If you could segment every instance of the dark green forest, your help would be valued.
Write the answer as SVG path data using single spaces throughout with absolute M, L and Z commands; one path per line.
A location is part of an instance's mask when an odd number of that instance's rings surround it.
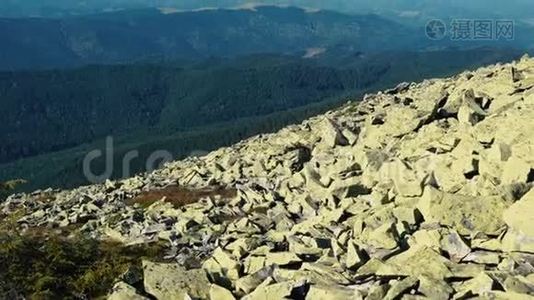
M 371 65 L 360 68 L 342 69 L 320 66 L 299 60 L 281 57 L 278 64 L 262 65 L 253 60 L 244 65 L 221 64 L 206 66 L 172 67 L 153 65 L 113 66 L 91 66 L 75 70 L 61 71 L 17 72 L 0 73 L 0 93 L 3 97 L 0 112 L 4 117 L 4 125 L 0 130 L 3 141 L 0 147 L 0 162 L 7 162 L 26 157 L 67 148 L 89 142 L 107 135 L 119 135 L 151 127 L 155 131 L 184 131 L 192 128 L 249 117 L 255 117 L 306 105 L 343 92 L 365 88 L 378 81 L 388 70 L 389 65 Z

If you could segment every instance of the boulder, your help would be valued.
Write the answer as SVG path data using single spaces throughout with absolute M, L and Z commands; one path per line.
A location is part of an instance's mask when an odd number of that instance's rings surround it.
M 210 285 L 209 295 L 209 299 L 212 300 L 235 300 L 235 298 L 232 293 L 228 290 L 222 287 L 215 284 Z
M 461 260 L 464 262 L 473 262 L 479 264 L 494 265 L 498 265 L 501 259 L 499 254 L 494 252 L 486 251 L 473 251 L 467 255 Z
M 423 195 L 418 205 L 419 209 L 427 223 L 433 222 L 452 227 L 461 234 L 469 234 L 477 232 L 481 232 L 492 235 L 497 235 L 503 231 L 505 225 L 502 219 L 502 214 L 508 208 L 509 203 L 500 196 L 484 197 L 476 197 L 445 193 L 430 187 L 426 187 Z
M 376 248 L 389 249 L 389 250 L 397 248 L 397 239 L 398 239 L 395 228 L 393 223 L 385 222 L 384 224 L 369 233 L 368 236 L 367 243 L 371 246 Z
M 346 265 L 348 269 L 353 268 L 358 266 L 363 263 L 364 260 L 362 258 L 357 246 L 351 239 L 348 243 L 347 249 L 346 260 Z
M 224 275 L 228 277 L 231 280 L 237 280 L 239 277 L 240 264 L 235 257 L 230 254 L 219 247 L 219 248 L 215 249 L 212 254 L 212 258 L 216 261 L 222 270 Z
M 520 232 L 526 236 L 534 239 L 534 189 L 533 189 L 525 195 L 520 200 L 516 202 L 503 212 L 502 218 L 510 228 Z
M 463 259 L 471 252 L 471 248 L 467 245 L 459 234 L 455 230 L 451 230 L 449 234 L 442 236 L 441 243 L 441 247 L 443 251 L 447 252 L 449 256 L 453 262 L 459 262 Z
M 143 261 L 144 283 L 145 291 L 160 300 L 170 299 L 183 299 L 187 295 L 196 298 L 206 299 L 209 295 L 209 289 L 211 284 L 208 279 L 204 271 L 199 269 L 193 270 L 187 270 L 176 264 L 166 264 L 154 263 L 147 261 Z
M 393 182 L 396 193 L 401 196 L 408 197 L 415 197 L 420 196 L 423 192 L 422 184 L 424 178 L 419 178 L 415 171 L 408 167 L 406 163 L 398 159 L 394 159 L 393 161 L 383 164 L 380 170 L 381 179 L 385 181 L 389 179 Z
M 321 143 L 328 147 L 332 148 L 339 145 L 343 146 L 349 144 L 349 142 L 343 134 L 339 128 L 337 124 L 335 124 L 331 119 L 325 118 L 318 124 L 316 129 L 321 137 Z
M 235 284 L 237 292 L 243 292 L 244 294 L 248 294 L 255 290 L 258 286 L 264 282 L 265 280 L 273 275 L 274 267 L 270 266 L 261 269 L 253 274 L 242 277 L 237 280 Z
M 504 184 L 525 183 L 529 182 L 532 170 L 531 165 L 522 159 L 518 158 L 519 157 L 512 156 L 503 164 L 502 169 L 501 183 Z
M 474 125 L 481 121 L 488 115 L 487 112 L 482 109 L 479 104 L 475 102 L 475 96 L 473 90 L 470 90 L 465 93 L 463 98 L 463 102 L 458 111 L 458 119 L 461 124 Z
M 289 252 L 271 252 L 273 253 L 269 253 L 265 256 L 266 260 L 266 265 L 276 265 L 281 266 L 301 262 L 301 260 L 295 253 Z
M 454 289 L 446 282 L 432 278 L 423 275 L 419 277 L 419 287 L 418 291 L 425 295 L 430 299 L 441 300 L 445 300 L 450 299 L 450 295 L 454 292 Z
M 244 300 L 256 300 L 279 299 L 283 299 L 289 297 L 294 289 L 304 286 L 304 281 L 290 281 L 270 284 L 271 282 L 268 278 L 266 281 L 250 294 L 249 294 L 242 298 Z
M 452 272 L 448 267 L 452 264 L 447 259 L 440 255 L 435 251 L 427 247 L 414 247 L 392 258 L 385 262 L 385 265 L 378 269 L 376 273 L 383 276 L 393 276 L 397 275 L 411 276 L 417 278 L 421 276 L 425 276 L 432 279 L 441 280 L 452 276 Z
M 349 299 L 360 300 L 358 299 L 364 300 L 363 296 L 356 290 L 340 286 L 324 286 L 312 285 L 309 290 L 306 296 L 305 300 L 340 300 Z
M 509 228 L 506 233 L 502 239 L 502 245 L 501 247 L 503 251 L 510 252 L 521 252 L 534 253 L 534 237 L 526 234 L 521 231 L 512 229 L 514 228 Z
M 490 276 L 484 272 L 482 272 L 472 279 L 469 280 L 460 285 L 456 290 L 458 290 L 454 297 L 456 299 L 460 299 L 469 295 L 474 296 L 472 295 L 477 295 L 481 296 L 488 292 L 492 290 L 494 284 L 494 280 Z
M 396 281 L 390 282 L 391 287 L 390 288 L 384 298 L 384 300 L 392 300 L 397 299 L 403 294 L 413 288 L 417 285 L 419 281 L 417 278 L 413 277 L 406 277 L 406 278 L 399 281 Z
M 110 294 L 107 298 L 109 300 L 147 300 L 150 298 L 147 298 L 138 294 L 135 288 L 131 286 L 124 282 L 117 282 L 113 287 Z

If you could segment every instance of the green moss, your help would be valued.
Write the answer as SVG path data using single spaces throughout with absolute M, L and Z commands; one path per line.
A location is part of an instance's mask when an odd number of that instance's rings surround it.
M 72 299 L 85 297 L 94 298 L 105 295 L 120 275 L 133 265 L 140 265 L 142 258 L 158 259 L 163 251 L 162 245 L 155 244 L 132 247 L 126 247 L 117 243 L 99 241 L 81 236 L 77 236 L 66 238 L 62 235 L 43 231 L 38 235 L 35 230 L 30 234 L 15 234 L 0 230 L 0 299 L 9 298 L 9 293 L 14 291 L 31 299 Z

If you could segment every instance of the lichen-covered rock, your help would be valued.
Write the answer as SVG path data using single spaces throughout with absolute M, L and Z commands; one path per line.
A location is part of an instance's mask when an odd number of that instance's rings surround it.
M 503 229 L 505 224 L 502 218 L 503 212 L 508 208 L 509 204 L 506 200 L 499 196 L 493 196 L 477 197 L 445 193 L 431 187 L 427 187 L 424 194 L 420 200 L 419 207 L 426 222 L 432 223 L 433 222 L 452 227 L 461 234 L 469 234 L 477 232 L 493 235 L 498 235 Z
M 110 294 L 107 298 L 109 300 L 146 300 L 149 299 L 145 297 L 138 294 L 135 288 L 131 286 L 124 282 L 119 282 L 114 285 Z
M 143 261 L 144 281 L 144 287 L 146 292 L 161 300 L 182 299 L 187 295 L 196 298 L 206 299 L 209 295 L 210 284 L 203 270 L 186 270 L 182 267 L 176 264 L 164 264 L 154 263 L 147 261 Z
M 235 300 L 235 298 L 232 293 L 228 290 L 222 287 L 215 284 L 210 285 L 209 295 L 209 299 L 212 300 Z
M 446 252 L 447 252 L 449 256 L 453 262 L 459 262 L 472 252 L 469 246 L 465 244 L 465 243 L 461 236 L 455 231 L 452 231 L 448 234 L 443 234 L 441 240 L 441 249 Z
M 526 236 L 534 238 L 534 189 L 528 193 L 506 210 L 503 214 L 503 218 L 507 225 L 511 228 L 522 233 Z
M 293 290 L 299 287 L 303 286 L 304 283 L 300 281 L 290 281 L 270 284 L 269 279 L 267 279 L 264 283 L 257 288 L 253 292 L 242 298 L 242 299 L 247 300 L 256 300 L 279 299 L 283 299 L 290 296 Z
M 486 293 L 491 291 L 494 285 L 494 281 L 489 275 L 483 272 L 473 278 L 461 284 L 457 288 L 457 293 L 454 298 L 461 298 L 469 295 L 474 296 L 478 295 L 481 296 Z
M 312 285 L 309 290 L 306 296 L 306 300 L 337 300 L 352 299 L 356 300 L 361 299 L 363 300 L 363 296 L 357 290 L 338 286 L 324 286 Z
M 384 298 L 384 300 L 390 300 L 397 299 L 399 296 L 403 294 L 408 290 L 412 288 L 417 284 L 419 280 L 417 278 L 413 277 L 406 277 L 405 279 L 398 281 L 393 281 L 390 288 Z

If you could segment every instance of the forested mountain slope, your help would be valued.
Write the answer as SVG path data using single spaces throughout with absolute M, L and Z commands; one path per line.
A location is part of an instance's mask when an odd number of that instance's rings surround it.
M 68 190 L 49 190 L 11 196 L 0 205 L 0 297 L 95 298 L 106 296 L 112 299 L 307 299 L 460 299 L 477 297 L 485 299 L 530 299 L 533 295 L 534 230 L 532 212 L 534 208 L 534 122 L 534 60 L 526 56 L 520 60 L 492 65 L 446 78 L 400 84 L 272 133 L 258 135 L 199 157 L 171 162 L 159 170 L 125 179 Z
M 304 59 L 287 56 L 258 55 L 228 60 L 209 60 L 204 63 L 185 65 L 181 64 L 116 66 L 91 66 L 76 70 L 0 73 L 0 90 L 3 96 L 0 111 L 4 117 L 0 135 L 3 142 L 0 146 L 0 179 L 23 178 L 30 181 L 26 188 L 57 186 L 75 186 L 87 182 L 82 173 L 82 157 L 92 150 L 102 149 L 104 137 L 114 137 L 115 167 L 113 177 L 123 176 L 120 164 L 124 154 L 131 150 L 138 150 L 141 156 L 132 162 L 132 172 L 143 171 L 147 157 L 155 150 L 166 150 L 177 158 L 227 145 L 257 133 L 271 131 L 314 114 L 320 113 L 352 96 L 361 96 L 366 92 L 394 85 L 396 82 L 448 75 L 468 68 L 518 57 L 521 52 L 503 49 L 475 49 L 470 51 L 394 52 L 377 55 L 323 57 L 312 59 Z

